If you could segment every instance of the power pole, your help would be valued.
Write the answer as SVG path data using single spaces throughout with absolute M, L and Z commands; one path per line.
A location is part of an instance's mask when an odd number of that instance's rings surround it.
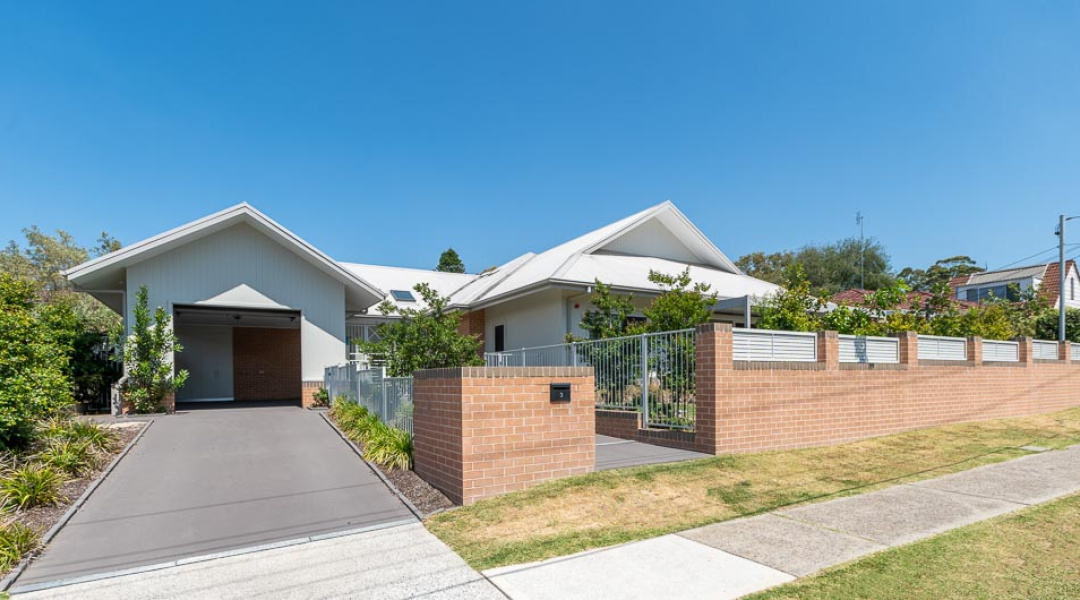
M 1065 309 L 1066 275 L 1065 240 L 1065 224 L 1067 220 L 1066 216 L 1062 214 L 1059 218 L 1058 234 L 1059 238 L 1059 264 L 1060 276 L 1059 299 L 1059 306 L 1058 341 L 1063 342 L 1066 338 L 1066 313 Z
M 864 225 L 864 218 L 860 211 L 857 211 L 856 216 L 856 222 L 860 229 L 860 288 L 865 290 L 865 248 Z

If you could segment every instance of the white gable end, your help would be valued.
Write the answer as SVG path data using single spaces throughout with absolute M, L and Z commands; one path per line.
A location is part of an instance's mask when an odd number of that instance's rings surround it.
M 673 232 L 658 219 L 649 219 L 597 249 L 594 253 L 611 253 L 634 256 L 661 258 L 677 262 L 699 264 L 706 262 L 677 237 Z

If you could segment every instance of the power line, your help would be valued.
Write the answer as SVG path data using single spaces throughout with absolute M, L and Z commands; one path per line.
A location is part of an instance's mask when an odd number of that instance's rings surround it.
M 994 271 L 1006 269 L 1010 267 L 1033 259 L 1037 257 L 1052 251 L 1056 251 L 1059 249 L 1057 245 L 1027 257 L 1018 260 L 1003 266 L 993 269 Z M 1080 247 L 1080 243 L 1075 244 L 1068 244 L 1067 247 L 1074 247 L 1072 248 Z

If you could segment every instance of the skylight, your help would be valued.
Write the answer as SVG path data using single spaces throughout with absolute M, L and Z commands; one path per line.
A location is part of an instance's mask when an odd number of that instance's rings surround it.
M 414 302 L 416 301 L 413 295 L 410 291 L 404 290 L 391 290 L 391 294 L 394 299 L 398 301 L 407 302 Z

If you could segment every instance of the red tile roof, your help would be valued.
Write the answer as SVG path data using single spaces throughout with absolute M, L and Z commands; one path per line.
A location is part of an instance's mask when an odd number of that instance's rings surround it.
M 844 304 L 857 306 L 865 303 L 868 295 L 873 293 L 873 290 L 868 290 L 855 288 L 842 291 L 832 296 L 831 301 L 837 304 Z M 902 310 L 910 310 L 914 308 L 921 308 L 927 300 L 934 296 L 930 292 L 916 291 L 912 291 L 907 293 L 907 300 L 901 304 L 898 308 Z M 959 306 L 964 309 L 976 306 L 978 303 L 961 300 L 956 300 Z

